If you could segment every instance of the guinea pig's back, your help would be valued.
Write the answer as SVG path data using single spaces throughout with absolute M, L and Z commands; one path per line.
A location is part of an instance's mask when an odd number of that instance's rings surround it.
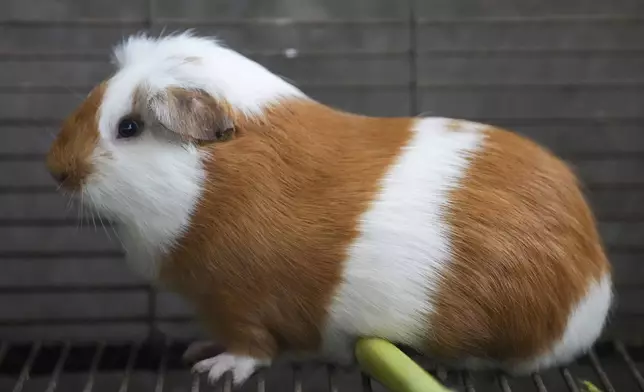
M 329 313 L 327 336 L 335 336 L 338 329 L 347 334 L 378 336 L 411 346 L 454 363 L 469 366 L 490 365 L 518 371 L 529 371 L 570 359 L 594 343 L 603 328 L 611 300 L 610 268 L 603 251 L 593 217 L 570 170 L 561 161 L 535 144 L 517 135 L 475 123 L 437 118 L 418 119 L 413 129 L 413 136 L 380 183 L 380 192 L 360 220 L 359 235 L 352 245 L 344 267 L 342 282 L 334 296 Z

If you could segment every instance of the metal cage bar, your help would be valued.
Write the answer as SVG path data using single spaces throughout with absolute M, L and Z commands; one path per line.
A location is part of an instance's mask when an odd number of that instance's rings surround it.
M 14 392 L 33 391 L 32 381 L 44 385 L 43 392 L 64 392 L 66 375 L 79 372 L 87 376 L 82 392 L 108 392 L 103 382 L 96 381 L 110 376 L 116 388 L 109 391 L 130 392 L 138 389 L 138 382 L 144 379 L 149 381 L 147 391 L 162 392 L 185 389 L 197 392 L 201 390 L 212 390 L 204 375 L 192 374 L 182 387 L 177 380 L 169 375 L 176 371 L 188 373 L 188 369 L 176 358 L 177 352 L 174 348 L 184 349 L 187 344 L 173 341 L 154 342 L 150 341 L 124 344 L 88 343 L 65 342 L 37 342 L 30 344 L 20 344 L 0 343 L 0 380 L 13 379 L 13 387 L 9 389 Z M 623 380 L 613 379 L 605 369 L 609 362 L 611 371 L 617 365 L 625 367 L 621 374 L 626 374 L 639 391 L 644 391 L 644 379 L 639 368 L 641 358 L 632 356 L 629 351 L 640 352 L 643 347 L 630 345 L 618 341 L 602 344 L 601 349 L 592 351 L 585 357 L 570 366 L 559 368 L 560 382 L 555 388 L 551 378 L 538 373 L 522 378 L 514 378 L 505 374 L 463 371 L 458 372 L 423 361 L 418 362 L 448 388 L 461 392 L 510 392 L 524 390 L 518 386 L 532 384 L 531 390 L 542 392 L 563 391 L 577 392 L 586 391 L 582 384 L 581 374 L 595 373 L 599 382 L 597 386 L 603 392 L 631 392 L 633 388 L 623 389 Z M 358 390 L 369 392 L 382 389 L 378 382 L 356 368 L 339 378 L 338 368 L 328 365 L 320 365 L 327 376 L 327 385 L 315 385 L 314 391 L 346 392 Z M 307 392 L 311 386 L 303 368 L 296 366 L 292 368 L 292 379 L 284 385 L 285 390 L 296 392 Z M 271 368 L 257 372 L 243 390 L 262 392 L 269 391 L 266 375 L 271 373 Z M 88 365 L 81 370 L 74 367 L 66 368 L 66 364 L 74 361 L 74 355 L 81 355 L 78 347 L 85 349 Z M 218 390 L 233 391 L 232 376 L 227 373 Z M 350 375 L 357 383 L 348 390 L 344 378 Z M 108 360 L 106 351 L 119 358 Z M 146 377 L 138 378 L 143 373 Z
M 644 392 L 644 378 L 641 373 L 638 369 L 636 364 L 628 353 L 627 350 L 622 342 L 615 342 L 615 348 L 617 352 L 621 357 L 628 368 L 631 374 L 636 381 L 640 390 L 640 391 Z

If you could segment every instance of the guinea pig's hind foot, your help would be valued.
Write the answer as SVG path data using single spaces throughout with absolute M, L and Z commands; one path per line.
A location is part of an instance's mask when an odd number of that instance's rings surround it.
M 228 371 L 232 372 L 234 386 L 241 386 L 249 377 L 253 375 L 258 368 L 270 365 L 270 360 L 262 360 L 242 355 L 238 355 L 227 353 L 223 353 L 216 356 L 199 361 L 192 367 L 192 371 L 196 373 L 207 373 L 209 381 L 213 384 L 217 382 Z

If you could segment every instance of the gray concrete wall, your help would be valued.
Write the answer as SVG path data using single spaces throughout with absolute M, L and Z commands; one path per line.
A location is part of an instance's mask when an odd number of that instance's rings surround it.
M 77 210 L 56 194 L 43 165 L 43 156 L 60 121 L 97 81 L 109 73 L 108 49 L 125 35 L 139 30 L 168 31 L 193 27 L 200 33 L 211 33 L 293 81 L 317 99 L 344 109 L 377 115 L 403 115 L 423 113 L 480 120 L 512 128 L 542 142 L 570 161 L 584 178 L 616 271 L 620 305 L 611 332 L 634 338 L 644 330 L 644 202 L 644 2 L 637 0 L 588 1 L 584 0 L 418 0 L 413 4 L 400 0 L 234 0 L 150 0 L 3 0 L 0 15 L 0 284 L 0 339 L 59 338 L 144 337 L 153 326 L 185 333 L 193 331 L 186 306 L 169 293 L 154 293 L 126 269 L 114 234 L 86 223 L 80 228 Z M 284 55 L 286 49 L 294 49 L 298 55 L 291 59 Z

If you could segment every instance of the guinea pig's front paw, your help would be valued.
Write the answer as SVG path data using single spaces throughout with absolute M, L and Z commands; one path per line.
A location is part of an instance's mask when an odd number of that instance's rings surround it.
M 217 382 L 226 372 L 231 371 L 233 378 L 233 384 L 238 387 L 245 382 L 259 367 L 268 366 L 271 362 L 268 360 L 261 360 L 247 356 L 223 353 L 219 355 L 199 361 L 192 368 L 193 372 L 202 373 L 208 373 L 208 378 L 211 383 Z

